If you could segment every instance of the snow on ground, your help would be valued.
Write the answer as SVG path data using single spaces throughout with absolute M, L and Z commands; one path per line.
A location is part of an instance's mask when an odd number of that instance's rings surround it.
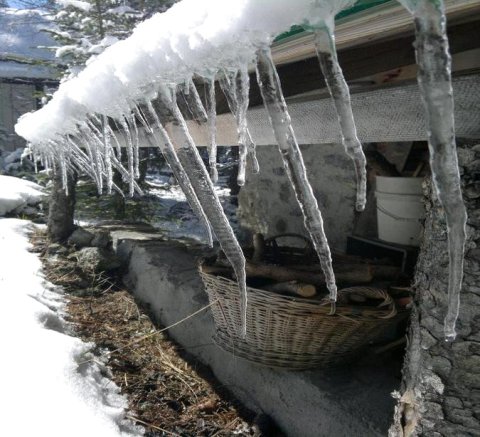
M 0 427 L 2 436 L 70 437 L 101 436 L 127 436 L 142 435 L 142 431 L 124 420 L 125 399 L 118 394 L 118 389 L 113 382 L 104 377 L 105 370 L 102 364 L 92 362 L 91 345 L 69 335 L 69 327 L 62 319 L 63 297 L 52 285 L 46 282 L 41 271 L 41 263 L 37 255 L 29 252 L 28 232 L 34 227 L 29 221 L 1 218 L 0 223 L 0 296 L 2 312 L 0 319 L 0 339 L 2 346 L 0 365 L 0 413 L 2 420 Z
M 5 215 L 10 212 L 21 213 L 24 208 L 30 205 L 35 205 L 41 202 L 41 201 L 45 195 L 41 186 L 33 182 L 10 176 L 0 175 L 0 217 Z
M 147 182 L 150 187 L 147 194 L 157 197 L 164 207 L 168 209 L 167 217 L 159 215 L 155 219 L 151 224 L 155 227 L 161 229 L 165 234 L 171 238 L 190 238 L 201 242 L 206 243 L 207 239 L 207 235 L 205 230 L 191 209 L 188 204 L 185 196 L 179 185 L 169 185 L 169 178 L 163 177 L 159 175 L 147 175 Z M 226 187 L 226 182 L 225 178 L 220 178 L 218 185 L 215 185 L 215 191 L 218 195 L 227 216 L 233 229 L 238 232 L 238 224 L 236 218 L 236 207 L 230 203 L 230 189 Z M 172 220 L 173 217 L 177 217 L 177 220 Z

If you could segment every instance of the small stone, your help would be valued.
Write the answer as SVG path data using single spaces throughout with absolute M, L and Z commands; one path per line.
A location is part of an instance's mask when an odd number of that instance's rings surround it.
M 94 234 L 82 228 L 77 228 L 70 236 L 68 239 L 68 244 L 72 245 L 78 248 L 89 247 L 94 237 Z
M 68 249 L 60 244 L 56 243 L 50 243 L 46 250 L 46 254 L 49 255 L 62 254 L 66 254 L 68 251 Z
M 469 199 L 476 199 L 480 198 L 480 189 L 475 184 L 471 184 L 473 185 L 468 186 L 464 191 L 465 196 Z

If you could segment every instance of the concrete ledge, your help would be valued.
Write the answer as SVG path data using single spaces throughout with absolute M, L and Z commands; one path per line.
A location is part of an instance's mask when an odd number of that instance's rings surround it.
M 190 353 L 210 367 L 215 375 L 240 401 L 253 410 L 269 415 L 287 435 L 304 437 L 315 436 L 385 436 L 393 414 L 393 400 L 390 393 L 398 388 L 399 380 L 395 378 L 392 366 L 379 363 L 372 365 L 360 365 L 350 368 L 296 372 L 278 370 L 256 365 L 223 351 L 212 342 L 214 327 L 210 311 L 206 310 L 169 331 L 170 335 Z M 209 303 L 197 270 L 197 260 L 206 248 L 195 244 L 187 245 L 175 242 L 158 241 L 143 241 L 132 237 L 126 239 L 113 233 L 117 254 L 128 264 L 128 273 L 125 279 L 127 285 L 137 298 L 150 306 L 152 313 L 162 325 L 169 326 Z

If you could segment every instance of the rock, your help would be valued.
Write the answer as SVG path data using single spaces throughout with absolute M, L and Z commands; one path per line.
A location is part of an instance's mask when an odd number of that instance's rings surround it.
M 470 164 L 471 162 L 475 160 L 475 151 L 471 149 L 458 148 L 457 151 L 458 160 L 459 166 L 466 166 Z
M 78 248 L 82 248 L 90 246 L 92 241 L 94 237 L 94 234 L 82 228 L 77 228 L 70 236 L 68 239 L 68 244 L 73 245 Z
M 48 255 L 63 254 L 67 254 L 68 250 L 67 248 L 60 244 L 56 243 L 50 243 L 46 250 L 46 254 Z
M 97 272 L 114 270 L 121 266 L 121 260 L 112 252 L 102 248 L 94 247 L 86 247 L 75 253 L 75 256 L 77 260 L 77 264 L 79 268 L 86 272 L 90 272 L 94 271 Z
M 90 244 L 95 247 L 103 248 L 107 248 L 109 244 L 110 244 L 112 240 L 109 232 L 102 230 L 95 232 L 94 236 Z

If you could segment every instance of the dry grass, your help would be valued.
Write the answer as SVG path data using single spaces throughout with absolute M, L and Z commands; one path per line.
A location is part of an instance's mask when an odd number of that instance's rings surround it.
M 42 233 L 36 232 L 32 237 L 34 250 L 41 253 L 46 276 L 49 281 L 64 288 L 68 294 L 67 320 L 72 323 L 78 336 L 97 345 L 97 353 L 108 356 L 108 365 L 112 373 L 112 378 L 129 400 L 128 417 L 147 428 L 147 436 L 239 436 L 281 435 L 273 431 L 261 432 L 258 426 L 252 424 L 253 415 L 239 406 L 231 396 L 219 386 L 203 366 L 187 357 L 177 345 L 168 338 L 166 332 L 158 332 L 161 328 L 154 325 L 146 311 L 139 306 L 128 292 L 118 287 L 115 280 L 104 275 L 88 275 L 78 269 L 68 251 L 59 255 L 49 256 L 49 245 Z

